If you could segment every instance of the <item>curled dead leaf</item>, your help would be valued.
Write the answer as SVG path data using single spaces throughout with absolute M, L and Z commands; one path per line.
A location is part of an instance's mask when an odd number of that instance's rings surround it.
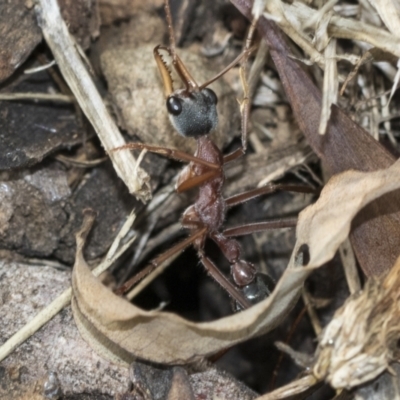
M 285 310 L 289 310 L 297 297 L 303 282 L 309 272 L 299 268 L 287 270 L 280 281 L 274 294 L 263 302 L 246 311 L 211 322 L 203 323 L 194 323 L 171 313 L 155 311 L 145 311 L 135 306 L 124 299 L 115 295 L 93 276 L 82 255 L 82 246 L 78 246 L 76 261 L 73 274 L 73 312 L 79 329 L 89 344 L 107 358 L 117 358 L 128 363 L 135 357 L 155 362 L 167 364 L 179 364 L 191 362 L 258 335 L 268 332 L 279 324 L 285 315 Z

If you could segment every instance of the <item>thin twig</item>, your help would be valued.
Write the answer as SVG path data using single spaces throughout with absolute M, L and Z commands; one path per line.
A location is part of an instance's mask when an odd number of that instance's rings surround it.
M 59 154 L 54 157 L 55 159 L 68 165 L 71 165 L 77 168 L 92 168 L 105 162 L 109 158 L 105 157 L 104 157 L 92 160 L 84 160 L 86 161 L 76 159 Z
M 31 68 L 24 70 L 24 74 L 34 74 L 48 69 L 57 64 L 55 60 L 53 60 L 43 65 L 36 67 Z
M 135 168 L 136 162 L 130 151 L 110 152 L 114 148 L 123 146 L 125 142 L 115 123 L 109 114 L 100 95 L 97 90 L 88 71 L 85 63 L 82 59 L 77 49 L 77 45 L 69 33 L 66 25 L 62 17 L 56 0 L 38 0 L 35 6 L 38 21 L 46 41 L 50 48 L 62 74 L 86 116 L 93 126 L 112 162 L 115 170 L 127 186 L 130 192 L 143 201 L 150 199 L 149 177 L 141 168 Z
M 302 298 L 304 303 L 316 336 L 319 336 L 322 331 L 322 327 L 321 326 L 317 315 L 312 304 L 312 302 L 309 294 L 305 288 L 303 286 L 302 293 Z
M 51 101 L 58 102 L 73 103 L 74 99 L 70 96 L 61 94 L 56 94 L 40 93 L 29 92 L 25 93 L 0 93 L 0 101 L 17 101 L 21 100 L 44 101 Z
M 339 252 L 342 262 L 346 278 L 350 293 L 353 294 L 359 292 L 361 289 L 361 284 L 359 275 L 357 269 L 355 256 L 349 239 L 346 239 L 339 248 Z

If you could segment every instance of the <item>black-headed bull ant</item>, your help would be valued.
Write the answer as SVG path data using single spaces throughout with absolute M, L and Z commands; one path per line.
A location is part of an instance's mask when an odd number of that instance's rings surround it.
M 236 195 L 225 199 L 222 194 L 222 190 L 225 178 L 223 169 L 224 165 L 243 155 L 246 149 L 249 102 L 244 67 L 251 51 L 251 39 L 256 25 L 255 21 L 251 24 L 244 51 L 231 64 L 209 81 L 199 86 L 195 81 L 175 51 L 174 35 L 169 5 L 167 0 L 165 4 L 170 40 L 170 47 L 158 46 L 153 51 L 163 81 L 166 100 L 166 105 L 171 122 L 180 135 L 197 139 L 196 154 L 191 155 L 178 150 L 138 143 L 131 143 L 114 150 L 127 149 L 146 150 L 176 160 L 189 163 L 180 174 L 176 186 L 177 193 L 198 187 L 199 191 L 198 196 L 194 204 L 187 208 L 182 217 L 182 227 L 190 231 L 189 237 L 151 261 L 149 265 L 129 280 L 117 290 L 118 295 L 124 293 L 169 258 L 191 245 L 195 248 L 202 263 L 209 274 L 235 300 L 237 309 L 245 309 L 267 297 L 273 289 L 273 281 L 268 275 L 258 272 L 253 264 L 242 259 L 240 245 L 233 237 L 276 228 L 292 227 L 296 225 L 296 218 L 279 219 L 243 225 L 224 230 L 223 225 L 228 208 L 245 202 L 258 196 L 281 190 L 309 193 L 314 191 L 311 188 L 299 185 L 270 185 Z M 213 91 L 207 87 L 239 62 L 244 94 L 244 98 L 241 103 L 242 127 L 242 147 L 225 157 L 209 137 L 209 133 L 216 129 L 218 118 L 216 107 L 218 99 Z M 224 275 L 204 252 L 204 245 L 207 238 L 213 239 L 231 265 L 231 280 Z M 159 51 L 166 51 L 172 59 L 172 64 L 185 86 L 184 89 L 174 91 L 171 75 Z

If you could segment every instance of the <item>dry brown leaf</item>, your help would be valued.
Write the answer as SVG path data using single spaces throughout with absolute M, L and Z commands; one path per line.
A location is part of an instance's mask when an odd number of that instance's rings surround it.
M 82 255 L 82 249 L 86 232 L 77 236 L 77 253 L 73 276 L 73 310 L 79 328 L 94 348 L 104 347 L 116 357 L 126 362 L 135 357 L 166 364 L 177 364 L 190 362 L 271 330 L 279 324 L 293 305 L 301 290 L 304 281 L 312 270 L 330 260 L 349 233 L 351 221 L 358 211 L 369 202 L 387 192 L 400 187 L 400 182 L 397 178 L 400 172 L 400 160 L 387 169 L 368 173 L 348 171 L 332 178 L 322 192 L 319 200 L 300 214 L 297 230 L 297 242 L 289 266 L 278 283 L 274 293 L 266 300 L 243 312 L 211 322 L 203 323 L 190 322 L 174 314 L 155 311 L 145 311 L 131 304 L 124 299 L 115 295 L 93 276 Z M 307 264 L 306 268 L 298 267 Z
M 258 24 L 259 31 L 268 44 L 271 56 L 276 66 L 288 99 L 291 104 L 294 115 L 309 144 L 317 154 L 326 164 L 329 171 L 333 174 L 352 169 L 364 171 L 372 171 L 389 167 L 396 159 L 367 132 L 350 118 L 337 106 L 333 105 L 331 116 L 325 135 L 318 135 L 318 128 L 321 109 L 321 94 L 306 72 L 290 56 L 292 52 L 286 43 L 280 31 L 275 24 L 261 17 Z M 366 276 L 378 276 L 392 267 L 397 258 L 400 245 L 400 191 L 395 191 L 378 199 L 360 212 L 354 221 L 350 239 L 357 259 Z M 248 17 L 251 17 L 251 0 L 232 0 L 233 4 Z M 394 36 L 380 30 L 388 36 L 388 41 L 393 40 Z M 369 33 L 375 35 L 374 29 L 370 29 Z M 382 43 L 387 44 L 381 37 Z M 397 44 L 396 51 L 400 48 Z

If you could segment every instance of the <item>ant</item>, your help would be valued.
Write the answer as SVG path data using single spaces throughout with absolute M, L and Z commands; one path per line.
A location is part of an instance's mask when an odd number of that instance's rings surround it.
M 135 275 L 117 290 L 116 294 L 123 294 L 166 260 L 191 245 L 195 248 L 201 262 L 209 274 L 234 300 L 236 310 L 245 309 L 269 296 L 275 286 L 271 277 L 258 271 L 253 264 L 242 259 L 240 245 L 233 237 L 275 228 L 294 227 L 297 221 L 296 217 L 248 224 L 223 230 L 223 225 L 228 208 L 245 202 L 258 196 L 281 190 L 310 193 L 315 191 L 309 187 L 300 185 L 270 185 L 245 192 L 225 199 L 222 194 L 225 177 L 223 166 L 244 154 L 246 150 L 249 103 L 247 84 L 245 78 L 244 67 L 251 51 L 250 45 L 256 25 L 255 19 L 251 24 L 243 52 L 226 68 L 210 80 L 199 86 L 176 53 L 172 20 L 169 4 L 166 0 L 165 7 L 171 46 L 157 46 L 154 50 L 154 56 L 163 81 L 166 100 L 166 107 L 172 124 L 181 136 L 196 138 L 197 148 L 195 154 L 191 155 L 179 150 L 139 143 L 130 143 L 113 150 L 130 149 L 144 150 L 159 154 L 171 159 L 189 163 L 180 174 L 176 186 L 178 193 L 197 187 L 199 191 L 196 201 L 184 211 L 181 221 L 182 227 L 189 230 L 190 234 L 187 238 L 151 261 L 148 266 Z M 216 107 L 218 99 L 215 92 L 207 87 L 239 62 L 244 95 L 241 105 L 242 125 L 242 146 L 225 157 L 209 137 L 209 133 L 216 129 L 218 120 Z M 213 239 L 231 266 L 231 280 L 227 278 L 204 252 L 204 245 L 207 238 Z M 172 59 L 172 65 L 186 87 L 174 91 L 171 74 L 160 52 L 165 50 Z

